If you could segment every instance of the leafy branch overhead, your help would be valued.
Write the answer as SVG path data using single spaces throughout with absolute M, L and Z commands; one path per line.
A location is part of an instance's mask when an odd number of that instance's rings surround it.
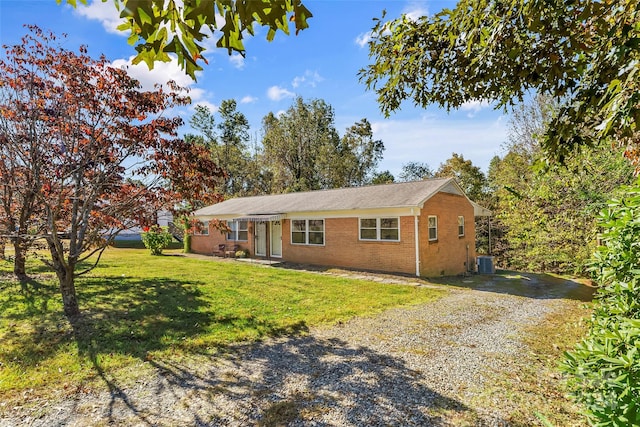
M 206 58 L 202 55 L 205 50 L 203 40 L 216 32 L 222 33 L 215 46 L 228 49 L 229 54 L 236 52 L 245 55 L 243 40 L 244 33 L 254 36 L 254 24 L 268 28 L 267 40 L 272 41 L 279 30 L 289 35 L 289 21 L 294 23 L 296 34 L 308 27 L 307 19 L 312 17 L 311 12 L 298 0 L 112 0 L 124 21 L 117 29 L 130 32 L 128 41 L 138 52 L 134 60 L 134 64 L 145 62 L 151 70 L 156 61 L 170 62 L 170 53 L 175 54 L 182 69 L 195 81 L 195 71 L 202 70 L 201 63 L 207 63 Z M 88 0 L 65 0 L 69 4 L 76 7 L 78 1 L 86 5 Z M 55 0 L 59 3 L 64 0 Z
M 637 123 L 640 119 L 640 14 L 637 0 L 590 0 L 575 2 L 555 0 L 460 0 L 455 8 L 415 20 L 405 16 L 389 21 L 377 20 L 370 45 L 371 64 L 360 71 L 360 80 L 377 93 L 381 109 L 386 115 L 397 110 L 407 99 L 422 107 L 434 104 L 448 109 L 461 107 L 466 101 L 491 100 L 499 107 L 508 107 L 522 100 L 531 92 L 549 95 L 564 102 L 548 128 L 544 143 L 545 151 L 562 160 L 578 146 L 594 146 L 599 139 L 613 138 L 636 164 L 640 165 L 640 148 Z

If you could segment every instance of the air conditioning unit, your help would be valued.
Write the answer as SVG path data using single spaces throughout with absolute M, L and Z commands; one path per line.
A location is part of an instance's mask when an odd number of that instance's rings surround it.
M 477 256 L 477 270 L 479 274 L 495 274 L 495 269 L 493 261 L 494 257 L 492 256 Z

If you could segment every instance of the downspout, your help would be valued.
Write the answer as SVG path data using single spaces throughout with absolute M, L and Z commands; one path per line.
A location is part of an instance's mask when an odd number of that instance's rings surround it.
M 415 249 L 416 269 L 416 276 L 420 278 L 420 258 L 419 235 L 419 219 L 418 215 L 414 215 L 414 225 L 415 229 L 414 233 L 415 237 Z
M 466 247 L 466 269 L 467 273 L 471 272 L 471 267 L 469 261 L 469 244 L 467 244 Z

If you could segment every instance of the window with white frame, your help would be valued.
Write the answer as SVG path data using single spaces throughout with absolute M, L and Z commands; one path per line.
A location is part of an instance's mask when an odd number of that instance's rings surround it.
M 465 235 L 465 229 L 464 216 L 458 216 L 458 233 L 459 237 L 461 237 Z
M 209 221 L 202 221 L 200 224 L 196 225 L 193 229 L 193 234 L 196 235 L 208 235 L 209 233 Z
M 248 241 L 248 221 L 240 220 L 241 221 L 234 220 L 232 221 L 227 221 L 227 225 L 230 231 L 227 235 L 227 240 L 236 241 Z
M 395 241 L 399 241 L 399 217 L 387 217 L 385 218 L 360 218 L 359 231 L 360 240 L 372 240 Z
M 436 241 L 438 237 L 437 234 L 437 216 L 429 216 L 428 219 L 428 235 L 429 241 Z
M 324 245 L 324 219 L 301 219 L 295 220 L 291 220 L 291 244 L 312 245 Z

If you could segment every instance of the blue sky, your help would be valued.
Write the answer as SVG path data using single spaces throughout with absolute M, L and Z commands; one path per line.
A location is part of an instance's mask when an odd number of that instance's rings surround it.
M 374 20 L 386 9 L 388 18 L 394 18 L 406 13 L 417 16 L 435 13 L 454 4 L 450 1 L 308 0 L 304 2 L 314 15 L 309 21 L 310 27 L 296 36 L 279 33 L 273 42 L 266 42 L 266 30 L 258 29 L 255 38 L 247 37 L 244 42 L 248 53 L 244 59 L 238 55 L 228 56 L 226 50 L 214 49 L 215 39 L 210 39 L 211 50 L 204 53 L 209 61 L 195 83 L 184 75 L 175 63 L 157 64 L 151 73 L 144 65 L 129 67 L 130 73 L 148 87 L 172 79 L 189 88 L 194 104 L 206 104 L 215 110 L 222 100 L 233 98 L 238 102 L 238 110 L 246 115 L 250 122 L 252 135 L 259 140 L 262 119 L 267 113 L 283 111 L 291 106 L 296 96 L 302 96 L 305 100 L 322 99 L 334 108 L 338 133 L 343 136 L 345 129 L 365 117 L 372 123 L 375 139 L 383 140 L 386 150 L 378 169 L 391 171 L 397 177 L 403 164 L 412 161 L 427 162 L 434 170 L 455 152 L 463 155 L 486 172 L 490 159 L 503 153 L 502 146 L 506 139 L 508 117 L 485 103 L 473 102 L 456 111 L 448 113 L 435 107 L 417 108 L 410 102 L 403 104 L 402 110 L 386 118 L 381 114 L 373 92 L 368 92 L 357 76 L 358 71 L 369 63 L 366 41 Z M 57 33 L 68 33 L 66 48 L 73 49 L 82 44 L 87 45 L 92 56 L 104 55 L 116 66 L 128 65 L 135 51 L 127 42 L 127 35 L 116 30 L 118 15 L 111 0 L 76 8 L 57 4 L 55 0 L 0 0 L 0 44 L 16 44 L 26 31 L 23 24 L 34 24 Z M 193 111 L 192 107 L 175 112 L 182 115 L 187 123 Z M 182 130 L 186 133 L 190 131 L 188 124 Z

